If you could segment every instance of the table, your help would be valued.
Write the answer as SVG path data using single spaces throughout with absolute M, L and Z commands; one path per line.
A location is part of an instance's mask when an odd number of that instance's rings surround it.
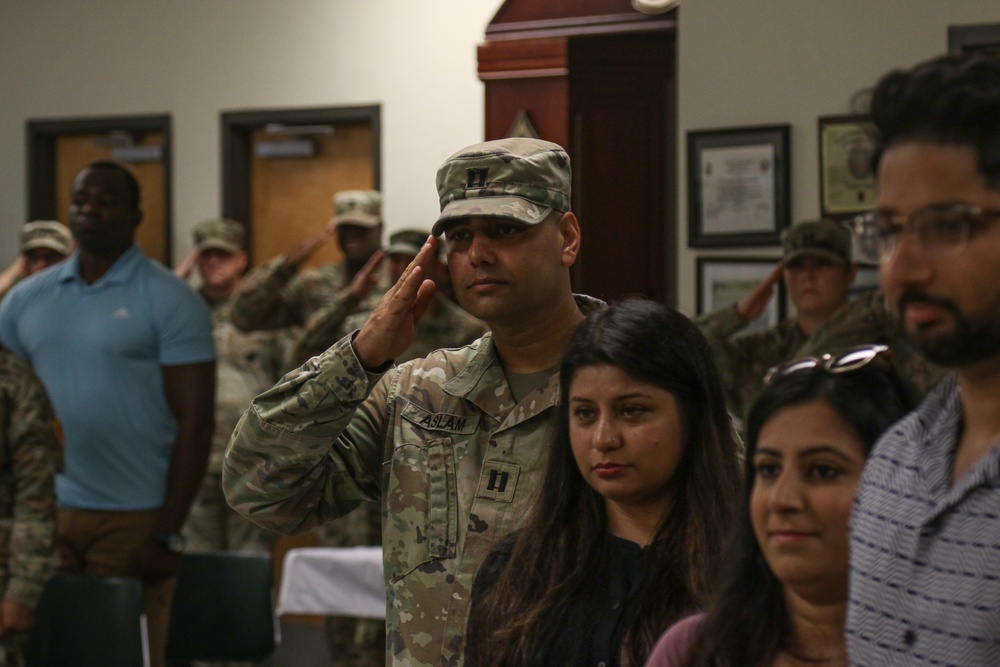
M 371 618 L 384 618 L 386 601 L 381 546 L 368 547 L 332 548 L 314 547 L 296 548 L 288 551 L 284 559 L 277 609 L 278 614 L 311 614 Z

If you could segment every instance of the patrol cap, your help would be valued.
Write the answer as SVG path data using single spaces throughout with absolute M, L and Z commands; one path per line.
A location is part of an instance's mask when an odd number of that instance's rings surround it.
M 385 250 L 385 255 L 401 254 L 415 257 L 429 236 L 429 232 L 425 230 L 415 229 L 403 229 L 390 234 L 388 245 Z
M 553 211 L 565 212 L 570 209 L 571 193 L 571 166 L 568 154 L 557 144 L 537 139 L 517 137 L 485 142 L 468 147 L 448 158 L 438 170 L 436 182 L 441 212 L 431 232 L 437 236 L 443 232 L 449 221 L 472 216 L 486 216 L 506 218 L 530 225 L 538 224 Z
M 242 252 L 245 248 L 245 229 L 240 223 L 229 219 L 210 219 L 201 222 L 196 225 L 193 232 L 195 247 L 199 252 L 211 249 L 218 249 L 230 253 Z
M 28 222 L 22 227 L 20 242 L 20 252 L 25 252 L 39 248 L 47 248 L 66 256 L 72 251 L 74 242 L 71 232 L 67 227 L 58 221 L 44 220 Z
M 348 224 L 368 228 L 375 228 L 382 224 L 382 196 L 380 192 L 373 190 L 352 190 L 337 192 L 333 197 L 334 216 L 332 221 L 336 225 Z
M 819 257 L 832 261 L 846 264 L 852 262 L 852 239 L 850 230 L 844 225 L 829 219 L 821 219 L 800 222 L 782 232 L 783 252 L 783 261 L 787 262 L 801 256 L 810 255 Z

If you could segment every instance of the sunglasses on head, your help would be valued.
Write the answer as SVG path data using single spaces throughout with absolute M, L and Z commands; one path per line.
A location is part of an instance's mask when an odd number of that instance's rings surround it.
M 783 363 L 770 368 L 765 375 L 764 379 L 765 385 L 770 385 L 779 379 L 804 370 L 819 369 L 831 374 L 836 374 L 850 372 L 861 368 L 877 360 L 884 365 L 886 370 L 891 370 L 891 352 L 886 345 L 877 344 L 857 347 L 836 355 L 827 353 L 819 356 L 802 358 Z

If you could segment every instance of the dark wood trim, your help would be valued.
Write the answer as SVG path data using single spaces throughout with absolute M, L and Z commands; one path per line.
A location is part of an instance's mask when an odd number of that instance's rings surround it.
M 948 36 L 949 54 L 956 55 L 972 51 L 987 50 L 996 53 L 1000 52 L 1000 23 L 971 25 L 955 26 L 948 26 Z
M 509 70 L 493 71 L 485 73 L 481 72 L 479 76 L 480 80 L 485 81 L 526 78 L 565 77 L 569 74 L 569 68 L 550 68 L 548 69 L 514 70 Z
M 543 37 L 588 36 L 648 32 L 674 31 L 677 27 L 676 10 L 654 18 L 643 14 L 571 18 L 565 19 L 530 21 L 489 26 L 486 31 L 487 41 L 497 41 Z
M 543 3 L 532 0 L 505 0 L 488 25 L 485 34 L 487 41 L 548 37 L 559 37 L 646 32 L 651 31 L 674 31 L 677 27 L 677 10 L 658 15 L 643 14 L 633 8 L 629 0 L 548 0 Z
M 381 190 L 381 130 L 380 125 L 381 105 L 364 106 L 234 111 L 220 113 L 222 216 L 239 221 L 247 227 L 248 247 L 252 248 L 251 203 L 249 193 L 251 181 L 250 167 L 252 158 L 251 134 L 254 130 L 270 123 L 279 123 L 287 125 L 331 125 L 359 122 L 368 122 L 372 129 L 373 153 L 372 157 L 374 188 Z
M 485 85 L 485 139 L 501 138 L 522 114 L 527 115 L 539 137 L 564 145 L 573 160 L 574 186 L 573 209 L 582 217 L 586 242 L 571 272 L 574 288 L 613 298 L 634 290 L 671 304 L 677 301 L 676 114 L 676 36 L 679 10 L 651 16 L 634 10 L 628 0 L 505 0 L 485 30 L 485 39 L 478 49 L 478 76 Z M 637 156 L 628 166 L 642 165 L 627 183 L 627 215 L 610 209 L 606 202 L 615 198 L 623 188 L 606 169 L 620 157 L 613 147 L 626 144 Z M 606 282 L 606 265 L 636 260 L 623 285 Z M 635 230 L 643 240 L 638 243 L 616 243 L 609 225 L 627 225 L 637 220 Z
M 26 191 L 26 220 L 41 219 L 57 219 L 61 217 L 56 208 L 57 195 L 55 191 L 56 171 L 56 144 L 59 137 L 68 135 L 97 134 L 119 131 L 135 134 L 160 133 L 164 138 L 163 155 L 164 177 L 164 257 L 169 266 L 172 251 L 172 123 L 170 114 L 65 118 L 61 119 L 27 120 L 26 125 L 27 176 Z
M 568 40 L 561 38 L 544 38 L 542 39 L 516 40 L 484 43 L 478 47 L 479 78 L 483 80 L 540 76 L 564 76 L 568 74 L 569 61 L 568 48 Z

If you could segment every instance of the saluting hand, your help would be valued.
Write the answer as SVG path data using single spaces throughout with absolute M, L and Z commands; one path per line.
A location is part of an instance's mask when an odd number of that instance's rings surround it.
M 748 292 L 737 304 L 737 313 L 744 321 L 753 321 L 761 315 L 774 294 L 775 287 L 782 274 L 783 262 L 779 261 L 769 275 Z
M 285 266 L 297 269 L 300 265 L 310 257 L 332 237 L 333 233 L 332 229 L 328 226 L 320 233 L 316 235 L 305 239 L 300 242 L 287 253 L 283 263 Z
M 430 304 L 435 291 L 435 286 L 432 280 L 425 278 L 427 265 L 433 260 L 439 240 L 431 235 L 398 280 L 381 299 L 356 336 L 353 342 L 354 351 L 362 365 L 368 369 L 379 368 L 402 353 L 416 339 L 416 326 Z
M 10 265 L 0 273 L 0 294 L 4 293 L 20 279 L 25 277 L 26 264 L 24 255 L 19 253 Z
M 197 248 L 192 248 L 181 263 L 176 267 L 174 268 L 173 273 L 182 280 L 185 280 L 189 277 L 197 263 L 199 252 Z
M 358 272 L 353 277 L 348 286 L 349 291 L 354 298 L 359 301 L 366 297 L 378 281 L 378 275 L 377 270 L 385 257 L 385 251 L 379 248 L 366 262 Z

